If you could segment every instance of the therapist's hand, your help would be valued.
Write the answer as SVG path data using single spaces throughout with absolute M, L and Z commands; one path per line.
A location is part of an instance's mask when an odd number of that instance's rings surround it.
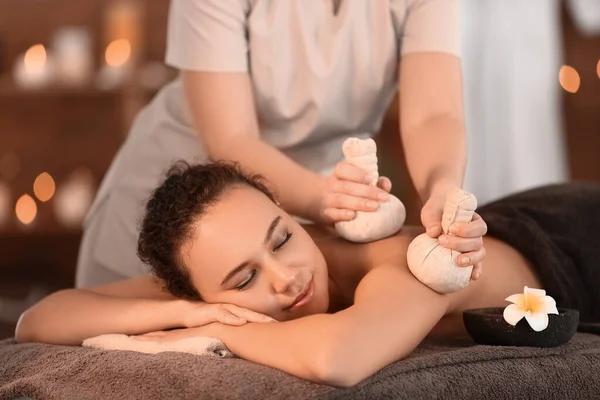
M 355 216 L 357 211 L 363 211 L 368 212 L 377 210 L 380 203 L 389 201 L 389 192 L 391 189 L 391 181 L 385 177 L 379 177 L 377 188 L 368 184 L 373 180 L 366 171 L 346 161 L 338 163 L 332 175 L 326 179 L 323 190 L 324 192 L 318 205 L 318 214 L 322 221 L 327 224 L 331 224 L 340 221 L 352 220 Z
M 423 207 L 421 214 L 421 218 L 423 225 L 426 229 L 428 236 L 434 238 L 438 238 L 439 243 L 446 248 L 462 253 L 458 258 L 458 264 L 465 267 L 473 265 L 472 278 L 474 280 L 478 279 L 482 272 L 482 262 L 485 258 L 486 252 L 483 242 L 483 237 L 487 232 L 487 226 L 484 220 L 475 212 L 473 218 L 469 223 L 455 223 L 450 225 L 448 234 L 443 234 L 441 223 L 442 219 L 443 210 L 446 199 L 445 193 L 438 195 L 432 195 Z

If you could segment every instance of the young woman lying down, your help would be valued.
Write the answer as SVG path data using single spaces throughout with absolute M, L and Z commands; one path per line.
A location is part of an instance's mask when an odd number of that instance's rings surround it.
M 600 257 L 597 245 L 584 248 L 600 235 L 593 221 L 586 223 L 589 212 L 600 214 L 600 189 L 597 185 L 550 187 L 505 199 L 480 209 L 490 231 L 483 241 L 487 252 L 484 274 L 459 293 L 440 295 L 416 280 L 406 265 L 407 246 L 422 230 L 406 226 L 394 237 L 367 244 L 354 244 L 336 237 L 333 231 L 301 225 L 280 208 L 269 191 L 255 178 L 247 176 L 229 164 L 179 166 L 173 169 L 148 202 L 139 240 L 139 254 L 152 268 L 153 275 L 97 287 L 65 290 L 52 294 L 25 312 L 17 327 L 16 340 L 78 346 L 86 338 L 109 333 L 141 335 L 155 331 L 150 340 L 173 341 L 193 336 L 216 337 L 238 356 L 313 381 L 339 386 L 353 385 L 412 352 L 426 336 L 463 336 L 462 310 L 507 305 L 506 297 L 523 291 L 524 286 L 545 289 L 563 306 L 580 308 L 582 319 L 598 319 L 598 298 L 591 298 L 593 286 L 599 284 L 598 268 L 591 264 Z M 565 249 L 561 234 L 571 236 Z M 579 224 L 576 231 L 568 233 L 572 223 Z

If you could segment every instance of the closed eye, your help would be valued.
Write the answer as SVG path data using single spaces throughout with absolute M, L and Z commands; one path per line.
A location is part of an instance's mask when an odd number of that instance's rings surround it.
M 251 270 L 250 274 L 246 280 L 245 280 L 239 285 L 235 287 L 236 290 L 241 291 L 245 289 L 246 287 L 250 285 L 255 278 L 257 273 L 257 269 L 252 269 L 254 270 Z M 273 251 L 275 252 L 279 250 L 290 240 L 293 235 L 292 233 L 287 232 L 285 238 L 275 247 Z
M 283 241 L 274 248 L 274 251 L 276 251 L 283 247 L 291 238 L 292 237 L 292 233 L 287 232 L 285 237 Z
M 250 274 L 246 280 L 244 281 L 239 285 L 234 288 L 239 291 L 240 291 L 247 287 L 254 279 L 258 270 L 254 269 L 252 270 L 251 270 Z

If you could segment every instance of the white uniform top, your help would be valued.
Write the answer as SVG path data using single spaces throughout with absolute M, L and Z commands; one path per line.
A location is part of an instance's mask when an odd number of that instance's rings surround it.
M 397 89 L 397 73 L 400 56 L 414 52 L 441 52 L 459 55 L 460 34 L 458 0 L 172 0 L 169 18 L 166 63 L 180 70 L 227 72 L 248 72 L 251 77 L 262 140 L 274 146 L 302 165 L 316 172 L 329 173 L 342 158 L 341 143 L 349 136 L 370 137 L 378 131 L 386 111 Z M 83 264 L 99 263 L 125 276 L 135 276 L 146 272 L 136 256 L 137 229 L 144 203 L 152 189 L 158 184 L 169 165 L 177 158 L 206 163 L 207 158 L 192 124 L 192 120 L 180 80 L 176 80 L 164 88 L 138 116 L 130 134 L 106 176 L 86 223 L 87 231 L 95 230 L 93 244 L 88 247 L 94 260 L 86 260 L 86 255 L 81 253 L 79 269 L 93 268 Z

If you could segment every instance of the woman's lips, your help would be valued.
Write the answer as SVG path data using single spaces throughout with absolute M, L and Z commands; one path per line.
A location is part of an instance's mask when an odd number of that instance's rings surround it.
M 311 280 L 304 290 L 296 299 L 288 309 L 288 310 L 293 311 L 301 307 L 309 302 L 312 298 L 314 294 L 314 282 L 311 278 Z

